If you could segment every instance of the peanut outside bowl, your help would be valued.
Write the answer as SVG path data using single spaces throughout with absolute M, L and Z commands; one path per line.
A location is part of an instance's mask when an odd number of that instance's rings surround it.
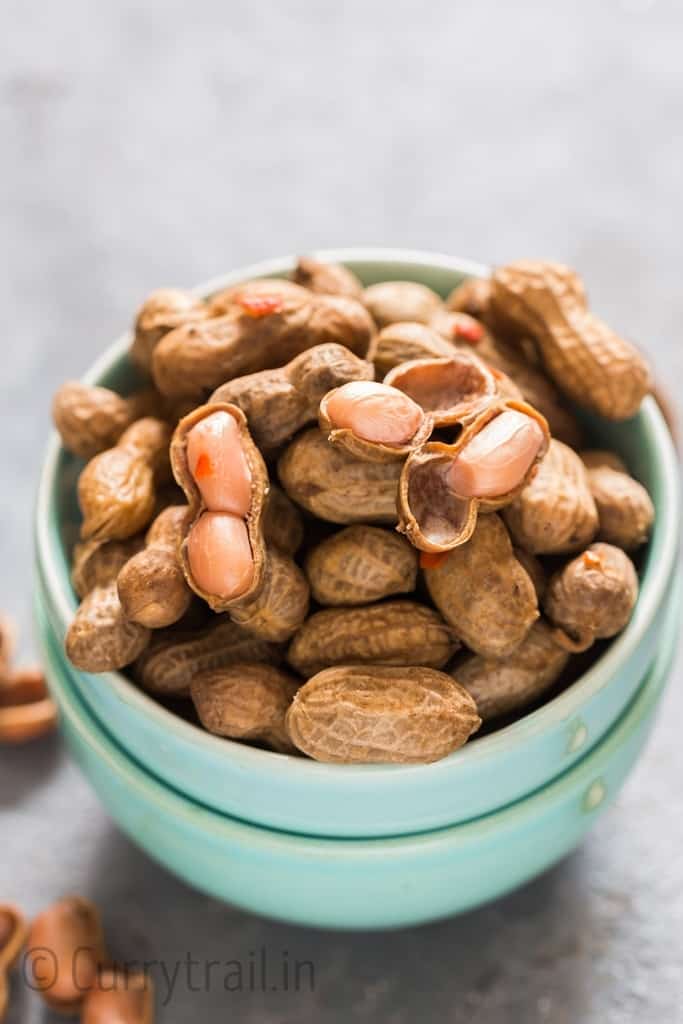
M 72 668 L 61 651 L 63 639 L 77 603 L 69 581 L 69 554 L 79 528 L 74 486 L 82 463 L 61 450 L 55 437 L 50 441 L 39 491 L 36 534 L 37 587 L 46 625 L 57 639 L 53 659 L 101 728 L 144 769 L 189 798 L 231 817 L 292 833 L 340 837 L 395 836 L 423 832 L 488 815 L 559 778 L 596 746 L 622 715 L 650 671 L 662 643 L 664 623 L 677 570 L 676 556 L 680 524 L 678 470 L 670 437 L 656 404 L 648 398 L 637 416 L 623 424 L 587 419 L 593 444 L 616 449 L 651 492 L 656 508 L 656 525 L 643 562 L 640 597 L 629 626 L 590 669 L 560 696 L 498 732 L 474 741 L 441 762 L 424 766 L 337 766 L 259 750 L 210 735 L 166 710 L 117 672 L 94 677 Z M 391 250 L 344 250 L 316 254 L 322 259 L 345 261 L 367 284 L 389 279 L 409 279 L 425 283 L 444 295 L 466 276 L 487 274 L 487 268 L 446 257 Z M 136 379 L 125 355 L 130 338 L 126 335 L 107 350 L 84 380 L 130 390 Z M 283 259 L 241 269 L 196 290 L 204 295 L 247 278 L 287 274 L 295 260 Z

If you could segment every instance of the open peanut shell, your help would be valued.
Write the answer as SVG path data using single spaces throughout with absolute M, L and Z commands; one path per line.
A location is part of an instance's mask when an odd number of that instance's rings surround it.
M 269 492 L 269 477 L 264 461 L 249 432 L 245 415 L 237 406 L 227 403 L 214 403 L 200 406 L 187 415 L 179 422 L 172 439 L 170 449 L 171 465 L 175 479 L 187 498 L 189 508 L 187 532 L 180 548 L 181 563 L 188 584 L 214 611 L 219 612 L 254 601 L 262 589 L 265 568 L 266 550 L 263 533 L 263 518 L 265 502 Z M 187 450 L 188 437 L 193 427 L 202 420 L 219 411 L 224 411 L 235 418 L 238 427 L 241 443 L 251 475 L 251 502 L 245 520 L 254 563 L 253 580 L 248 590 L 238 597 L 227 600 L 203 591 L 193 578 L 189 563 L 187 538 L 192 527 L 206 509 L 199 489 L 189 469 Z
M 469 424 L 499 397 L 496 377 L 482 361 L 467 353 L 454 351 L 448 358 L 419 359 L 406 362 L 392 369 L 383 380 L 385 384 L 395 387 L 409 396 L 431 417 L 436 428 Z
M 548 449 L 550 435 L 547 423 L 538 411 L 524 402 L 500 399 L 493 402 L 475 419 L 467 425 L 454 443 L 430 442 L 410 455 L 403 467 L 398 492 L 399 531 L 404 533 L 413 545 L 421 550 L 434 553 L 448 551 L 468 541 L 475 528 L 479 512 L 494 511 L 512 502 L 521 492 L 534 473 L 536 466 Z M 464 497 L 453 491 L 448 479 L 448 471 L 457 457 L 471 440 L 494 418 L 507 410 L 518 411 L 534 419 L 540 426 L 543 433 L 543 442 L 532 464 L 520 482 L 511 490 L 494 498 Z
M 356 458 L 364 461 L 385 463 L 402 461 L 426 443 L 434 430 L 434 422 L 431 414 L 425 411 L 417 430 L 409 442 L 402 444 L 391 444 L 367 440 L 355 434 L 352 429 L 344 427 L 335 427 L 328 414 L 329 402 L 339 389 L 335 388 L 327 393 L 321 400 L 319 410 L 319 425 L 330 444 L 340 447 Z

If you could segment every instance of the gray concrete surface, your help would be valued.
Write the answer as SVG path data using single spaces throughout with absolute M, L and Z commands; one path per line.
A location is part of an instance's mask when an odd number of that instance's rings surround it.
M 298 2 L 222 3 L 217 0 L 4 2 L 0 16 L 0 230 L 3 354 L 0 386 L 2 537 L 0 604 L 24 624 L 24 655 L 30 656 L 31 504 L 48 422 L 49 395 L 64 376 L 77 375 L 125 324 L 146 290 L 163 283 L 190 284 L 252 259 L 319 246 L 377 244 L 432 248 L 494 262 L 529 254 L 563 259 L 582 269 L 598 310 L 649 349 L 660 374 L 677 392 L 683 374 L 681 260 L 683 141 L 681 123 L 683 11 L 673 0 L 501 4 L 491 0 Z M 273 924 L 220 905 L 184 887 L 129 843 L 108 818 L 56 739 L 33 748 L 0 751 L 0 899 L 12 898 L 32 913 L 64 892 L 77 890 L 101 902 L 115 954 L 246 960 L 258 948 L 315 961 L 315 989 L 298 993 L 193 992 L 182 982 L 158 1018 L 171 1024 L 189 1020 L 335 1024 L 351 1020 L 409 1024 L 417 1020 L 475 1024 L 671 1024 L 683 1019 L 683 888 L 680 724 L 683 706 L 680 664 L 648 751 L 620 797 L 576 854 L 519 893 L 457 920 L 392 934 L 338 935 Z M 16 988 L 10 1024 L 49 1020 L 35 998 Z

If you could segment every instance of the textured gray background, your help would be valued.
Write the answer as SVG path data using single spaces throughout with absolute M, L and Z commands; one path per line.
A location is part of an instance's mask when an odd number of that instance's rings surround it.
M 582 269 L 598 310 L 649 349 L 661 375 L 678 388 L 683 369 L 681 284 L 683 13 L 675 0 L 580 0 L 567 4 L 468 0 L 225 3 L 215 0 L 4 1 L 0 27 L 0 223 L 3 366 L 1 380 L 3 547 L 0 604 L 24 623 L 24 654 L 30 655 L 31 507 L 52 390 L 66 376 L 78 375 L 125 324 L 147 290 L 162 283 L 191 284 L 252 259 L 322 246 L 376 244 L 431 248 L 494 262 L 531 254 L 566 260 Z M 29 749 L 0 751 L 0 899 L 13 898 L 31 913 L 66 891 L 78 890 L 102 903 L 115 954 L 247 960 L 254 948 L 316 961 L 316 985 L 313 994 L 194 994 L 183 984 L 159 1019 L 168 1022 L 238 1020 L 248 1022 L 444 1021 L 473 1024 L 667 1024 L 683 1019 L 683 895 L 680 722 L 683 709 L 680 668 L 647 753 L 616 803 L 575 856 L 513 896 L 457 920 L 393 934 L 337 935 L 273 924 L 215 904 L 180 884 L 131 845 L 108 819 L 56 739 Z M 26 994 L 9 1015 L 11 1024 L 52 1019 Z

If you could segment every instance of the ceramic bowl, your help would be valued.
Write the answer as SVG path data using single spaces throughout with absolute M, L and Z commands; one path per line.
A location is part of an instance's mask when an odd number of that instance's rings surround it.
M 675 575 L 680 512 L 677 463 L 670 437 L 656 404 L 648 398 L 636 418 L 617 424 L 585 417 L 592 444 L 616 449 L 652 494 L 656 509 L 656 525 L 642 565 L 641 593 L 629 626 L 578 681 L 545 705 L 495 733 L 475 740 L 439 763 L 423 766 L 336 766 L 263 751 L 212 736 L 166 710 L 117 672 L 94 676 L 72 669 L 61 652 L 61 643 L 77 603 L 69 581 L 69 553 L 79 527 L 74 484 L 83 463 L 61 450 L 55 436 L 49 444 L 38 498 L 36 535 L 37 583 L 45 617 L 57 640 L 62 672 L 108 734 L 147 770 L 194 800 L 237 819 L 308 835 L 371 837 L 417 833 L 481 817 L 524 797 L 566 772 L 600 741 L 624 711 L 649 671 L 661 643 L 663 624 Z M 318 254 L 322 259 L 343 260 L 367 283 L 394 278 L 424 282 L 445 296 L 463 277 L 487 274 L 486 267 L 447 257 L 391 250 L 346 250 Z M 126 392 L 136 381 L 125 354 L 130 338 L 126 335 L 109 348 L 85 377 L 88 382 L 112 385 Z M 295 261 L 286 259 L 244 268 L 197 289 L 202 295 L 251 277 L 287 274 Z
M 295 835 L 245 823 L 202 806 L 151 775 L 111 738 L 78 694 L 39 600 L 36 614 L 51 690 L 59 705 L 64 733 L 74 756 L 115 821 L 153 857 L 196 888 L 251 911 L 300 924 L 355 929 L 404 926 L 458 913 L 505 893 L 544 870 L 571 850 L 618 791 L 641 751 L 666 682 L 677 636 L 680 604 L 677 590 L 665 617 L 656 660 L 639 691 L 610 730 L 583 759 L 550 784 L 513 805 L 468 823 L 411 836 L 367 839 L 338 839 Z

